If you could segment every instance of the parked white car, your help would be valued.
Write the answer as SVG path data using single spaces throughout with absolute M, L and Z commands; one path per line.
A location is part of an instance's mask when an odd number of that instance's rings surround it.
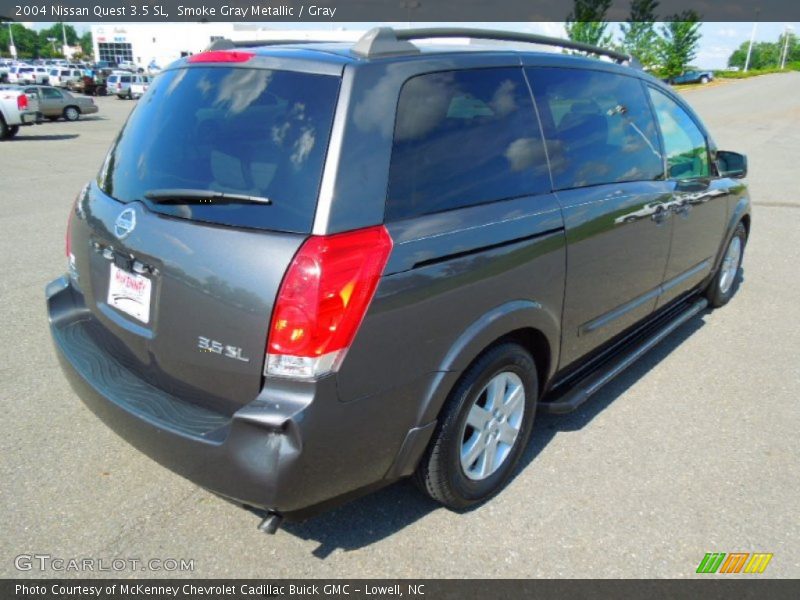
M 76 81 L 82 77 L 82 70 L 75 68 L 67 68 L 60 67 L 56 68 L 51 68 L 49 72 L 49 84 L 56 87 L 66 87 L 69 82 Z
M 153 77 L 141 75 L 134 78 L 134 81 L 130 84 L 129 93 L 129 97 L 133 99 L 140 99 L 148 89 Z
M 132 72 L 136 73 L 139 69 L 137 64 L 131 61 L 123 61 L 118 63 L 118 69 Z
M 146 75 L 135 74 L 125 71 L 114 71 L 108 78 L 106 82 L 108 94 L 114 94 L 121 99 L 131 99 L 135 97 L 132 91 L 132 85 L 137 83 L 149 85 L 152 78 Z
M 16 84 L 17 83 L 22 83 L 21 79 L 24 79 L 24 73 L 28 71 L 32 71 L 33 67 L 29 65 L 22 63 L 18 63 L 13 65 L 9 68 L 8 77 L 8 83 Z
M 47 66 L 40 66 L 34 66 L 31 74 L 30 72 L 31 78 L 25 83 L 44 84 L 49 84 L 49 72 L 51 67 Z

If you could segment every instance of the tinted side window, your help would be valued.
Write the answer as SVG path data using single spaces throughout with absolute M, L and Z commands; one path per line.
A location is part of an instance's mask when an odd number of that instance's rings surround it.
M 505 199 L 548 192 L 550 185 L 546 159 L 532 101 L 521 68 L 500 68 L 433 73 L 412 78 L 404 84 L 399 98 L 390 171 L 386 219 L 394 220 Z
M 543 68 L 528 69 L 529 76 L 541 117 L 556 189 L 564 189 L 619 182 L 663 179 L 663 164 L 655 123 L 640 82 L 634 78 L 605 72 L 579 69 Z
M 42 92 L 44 97 L 49 98 L 56 99 L 60 99 L 63 97 L 59 91 L 52 88 L 43 88 Z
M 664 94 L 653 88 L 648 88 L 659 124 L 661 130 L 667 162 L 668 175 L 672 179 L 684 179 L 710 176 L 710 171 L 706 141 L 703 134 L 689 115 L 676 103 Z

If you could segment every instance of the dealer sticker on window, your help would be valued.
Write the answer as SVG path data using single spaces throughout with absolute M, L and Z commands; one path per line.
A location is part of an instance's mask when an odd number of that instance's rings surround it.
M 152 281 L 143 276 L 122 270 L 112 263 L 111 265 L 107 303 L 122 312 L 134 317 L 145 324 L 149 323 Z

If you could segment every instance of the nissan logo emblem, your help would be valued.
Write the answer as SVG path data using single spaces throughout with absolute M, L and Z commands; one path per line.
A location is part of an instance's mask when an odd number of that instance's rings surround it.
M 114 232 L 117 238 L 122 239 L 126 237 L 132 232 L 136 225 L 136 215 L 134 209 L 128 208 L 121 212 L 115 221 L 114 226 Z

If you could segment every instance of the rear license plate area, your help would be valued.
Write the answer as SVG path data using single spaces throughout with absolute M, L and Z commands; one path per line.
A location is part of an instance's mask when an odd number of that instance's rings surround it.
M 110 269 L 107 304 L 119 311 L 133 317 L 144 324 L 149 323 L 152 288 L 152 282 L 149 278 L 119 267 L 116 255 L 114 261 L 110 265 Z

